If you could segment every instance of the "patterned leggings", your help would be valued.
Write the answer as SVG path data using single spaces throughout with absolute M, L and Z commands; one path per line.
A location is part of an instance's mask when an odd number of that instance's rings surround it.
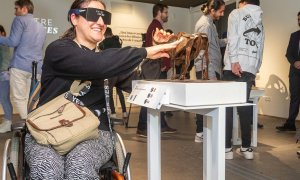
M 99 131 L 100 135 L 99 139 L 85 141 L 79 144 L 72 150 L 67 154 L 63 156 L 59 155 L 51 146 L 39 145 L 29 133 L 25 136 L 25 157 L 28 164 L 30 168 L 30 179 L 40 179 L 55 180 L 68 179 L 72 180 L 81 179 L 92 179 L 94 180 L 99 179 L 98 173 L 101 166 L 107 162 L 111 158 L 113 151 L 113 144 L 112 144 L 110 132 L 106 131 Z

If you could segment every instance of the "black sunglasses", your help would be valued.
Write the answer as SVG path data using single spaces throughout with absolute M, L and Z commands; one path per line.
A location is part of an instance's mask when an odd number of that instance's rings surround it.
M 79 9 L 70 9 L 68 13 L 68 21 L 70 21 L 70 17 L 73 13 L 77 15 L 79 15 L 83 17 L 88 21 L 97 22 L 100 16 L 103 20 L 104 24 L 109 25 L 111 24 L 111 13 L 107 11 L 95 8 L 81 8 Z

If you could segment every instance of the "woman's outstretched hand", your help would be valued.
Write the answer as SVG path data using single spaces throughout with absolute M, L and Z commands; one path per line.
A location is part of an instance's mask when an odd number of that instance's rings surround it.
M 172 34 L 168 32 L 167 32 L 162 29 L 159 30 L 157 27 L 156 30 L 153 36 L 153 40 L 152 44 L 155 45 L 168 43 L 173 42 L 177 40 L 177 35 L 176 37 L 174 33 L 172 33 Z
M 170 50 L 176 48 L 176 46 L 181 42 L 181 38 L 180 40 L 178 40 L 174 42 L 165 44 L 157 45 L 149 47 L 146 48 L 147 53 L 147 57 L 146 58 L 152 59 L 156 59 L 160 58 L 165 57 L 169 58 L 171 56 L 168 53 Z

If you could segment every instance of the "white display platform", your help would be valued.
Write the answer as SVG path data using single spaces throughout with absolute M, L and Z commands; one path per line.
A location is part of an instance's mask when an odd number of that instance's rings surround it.
M 257 147 L 257 132 L 258 114 L 258 109 L 257 105 L 259 100 L 259 98 L 263 96 L 265 92 L 263 88 L 261 88 L 253 87 L 250 93 L 249 101 L 253 101 L 254 106 L 253 107 L 253 114 L 252 131 L 251 146 L 256 147 Z M 233 114 L 233 133 L 232 137 L 233 145 L 240 145 L 242 144 L 240 135 L 239 126 L 239 118 L 238 116 L 236 107 L 234 107 Z
M 236 82 L 209 80 L 157 80 L 153 81 L 147 80 L 140 80 L 133 83 L 135 85 L 131 94 L 128 99 L 129 102 L 138 104 L 153 108 L 160 108 L 155 106 L 159 104 L 158 99 L 161 98 L 164 93 L 168 92 L 168 97 L 164 100 L 163 104 L 173 104 L 183 106 L 192 106 L 209 105 L 241 103 L 245 103 L 246 95 L 246 90 L 241 91 L 240 89 L 246 89 L 246 83 L 242 82 Z
M 203 135 L 204 133 L 203 152 L 203 179 L 208 180 L 225 180 L 225 111 L 226 107 L 250 105 L 246 103 L 246 83 L 227 82 L 217 81 L 186 81 L 182 82 L 176 81 L 143 81 L 134 81 L 135 86 L 128 99 L 129 102 L 143 106 L 148 107 L 147 116 L 147 130 L 148 134 L 147 139 L 147 145 L 148 149 L 147 153 L 148 171 L 148 180 L 161 180 L 161 136 L 160 115 L 160 111 L 164 111 L 183 110 L 189 112 L 205 115 L 204 120 Z M 227 98 L 233 91 L 235 96 L 240 97 L 231 99 Z M 202 99 L 205 98 L 207 104 L 203 104 Z M 210 93 L 207 87 L 214 88 Z M 199 105 L 194 105 L 196 101 Z M 174 104 L 178 102 L 183 104 Z M 193 97 L 193 99 L 187 98 L 188 97 Z M 197 92 L 193 90 L 197 88 Z

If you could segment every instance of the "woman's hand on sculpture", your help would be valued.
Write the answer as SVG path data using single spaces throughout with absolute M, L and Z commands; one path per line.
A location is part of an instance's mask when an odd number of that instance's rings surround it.
M 147 57 L 146 58 L 152 59 L 156 59 L 160 58 L 165 57 L 169 58 L 170 56 L 168 52 L 173 49 L 177 47 L 176 46 L 181 42 L 181 40 L 177 40 L 177 41 L 170 43 L 158 45 L 153 46 L 149 47 L 146 48 L 147 53 Z
M 159 30 L 157 27 L 156 30 L 153 35 L 153 40 L 152 44 L 155 45 L 168 43 L 173 42 L 177 40 L 177 38 L 174 33 L 170 34 L 172 33 L 167 32 L 162 29 Z

